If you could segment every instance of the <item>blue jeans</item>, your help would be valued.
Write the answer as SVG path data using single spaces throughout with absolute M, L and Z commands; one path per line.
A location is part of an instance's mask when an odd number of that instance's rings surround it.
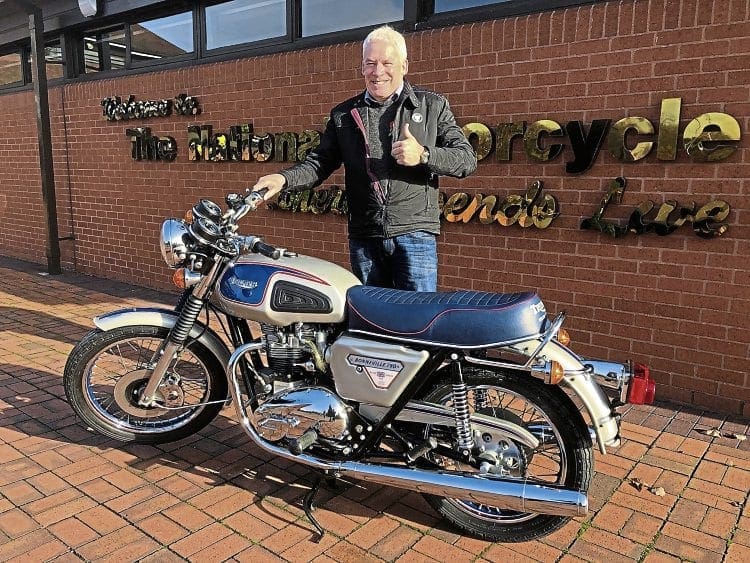
M 416 291 L 424 291 L 433 292 L 437 290 L 437 248 L 435 235 L 423 231 L 419 231 L 390 238 L 349 238 L 350 257 L 353 273 L 366 285 Z

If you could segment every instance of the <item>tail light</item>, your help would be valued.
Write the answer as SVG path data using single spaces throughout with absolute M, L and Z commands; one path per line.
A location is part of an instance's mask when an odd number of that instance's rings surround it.
M 633 374 L 630 381 L 627 397 L 627 403 L 634 404 L 653 404 L 655 397 L 655 381 L 651 378 L 648 366 L 636 362 L 633 366 Z

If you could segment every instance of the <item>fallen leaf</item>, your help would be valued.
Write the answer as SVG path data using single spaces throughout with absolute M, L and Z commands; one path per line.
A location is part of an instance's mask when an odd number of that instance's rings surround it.
M 639 491 L 643 490 L 644 484 L 639 478 L 631 478 L 627 481 L 629 481 L 630 485 L 637 489 Z
M 747 438 L 747 436 L 743 434 L 734 433 L 729 436 L 731 437 L 738 440 L 739 441 L 745 441 Z
M 731 506 L 738 507 L 742 507 L 744 503 L 743 503 L 739 501 L 732 501 L 729 503 Z
M 715 437 L 720 437 L 722 436 L 721 432 L 718 428 L 714 427 L 715 428 L 697 430 L 699 431 L 699 432 L 708 436 Z
M 666 493 L 663 487 L 653 487 L 649 489 L 653 494 L 657 496 L 662 497 L 666 495 Z

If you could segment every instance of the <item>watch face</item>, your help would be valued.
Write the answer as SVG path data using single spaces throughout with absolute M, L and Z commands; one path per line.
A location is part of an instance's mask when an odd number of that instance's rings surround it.
M 96 15 L 97 11 L 97 0 L 78 0 L 79 8 L 82 14 L 86 17 L 90 17 Z

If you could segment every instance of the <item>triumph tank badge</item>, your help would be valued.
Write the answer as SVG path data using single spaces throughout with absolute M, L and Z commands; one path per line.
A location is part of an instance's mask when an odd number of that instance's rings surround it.
M 258 287 L 258 282 L 251 280 L 244 280 L 240 279 L 235 276 L 229 278 L 229 283 L 243 289 L 247 289 L 251 290 Z
M 358 372 L 364 371 L 374 386 L 379 389 L 387 389 L 403 369 L 403 364 L 396 361 L 373 358 L 351 354 L 346 358 L 349 364 L 356 367 Z
M 421 113 L 416 112 L 412 114 L 411 119 L 416 123 L 420 123 L 423 121 L 423 117 Z

